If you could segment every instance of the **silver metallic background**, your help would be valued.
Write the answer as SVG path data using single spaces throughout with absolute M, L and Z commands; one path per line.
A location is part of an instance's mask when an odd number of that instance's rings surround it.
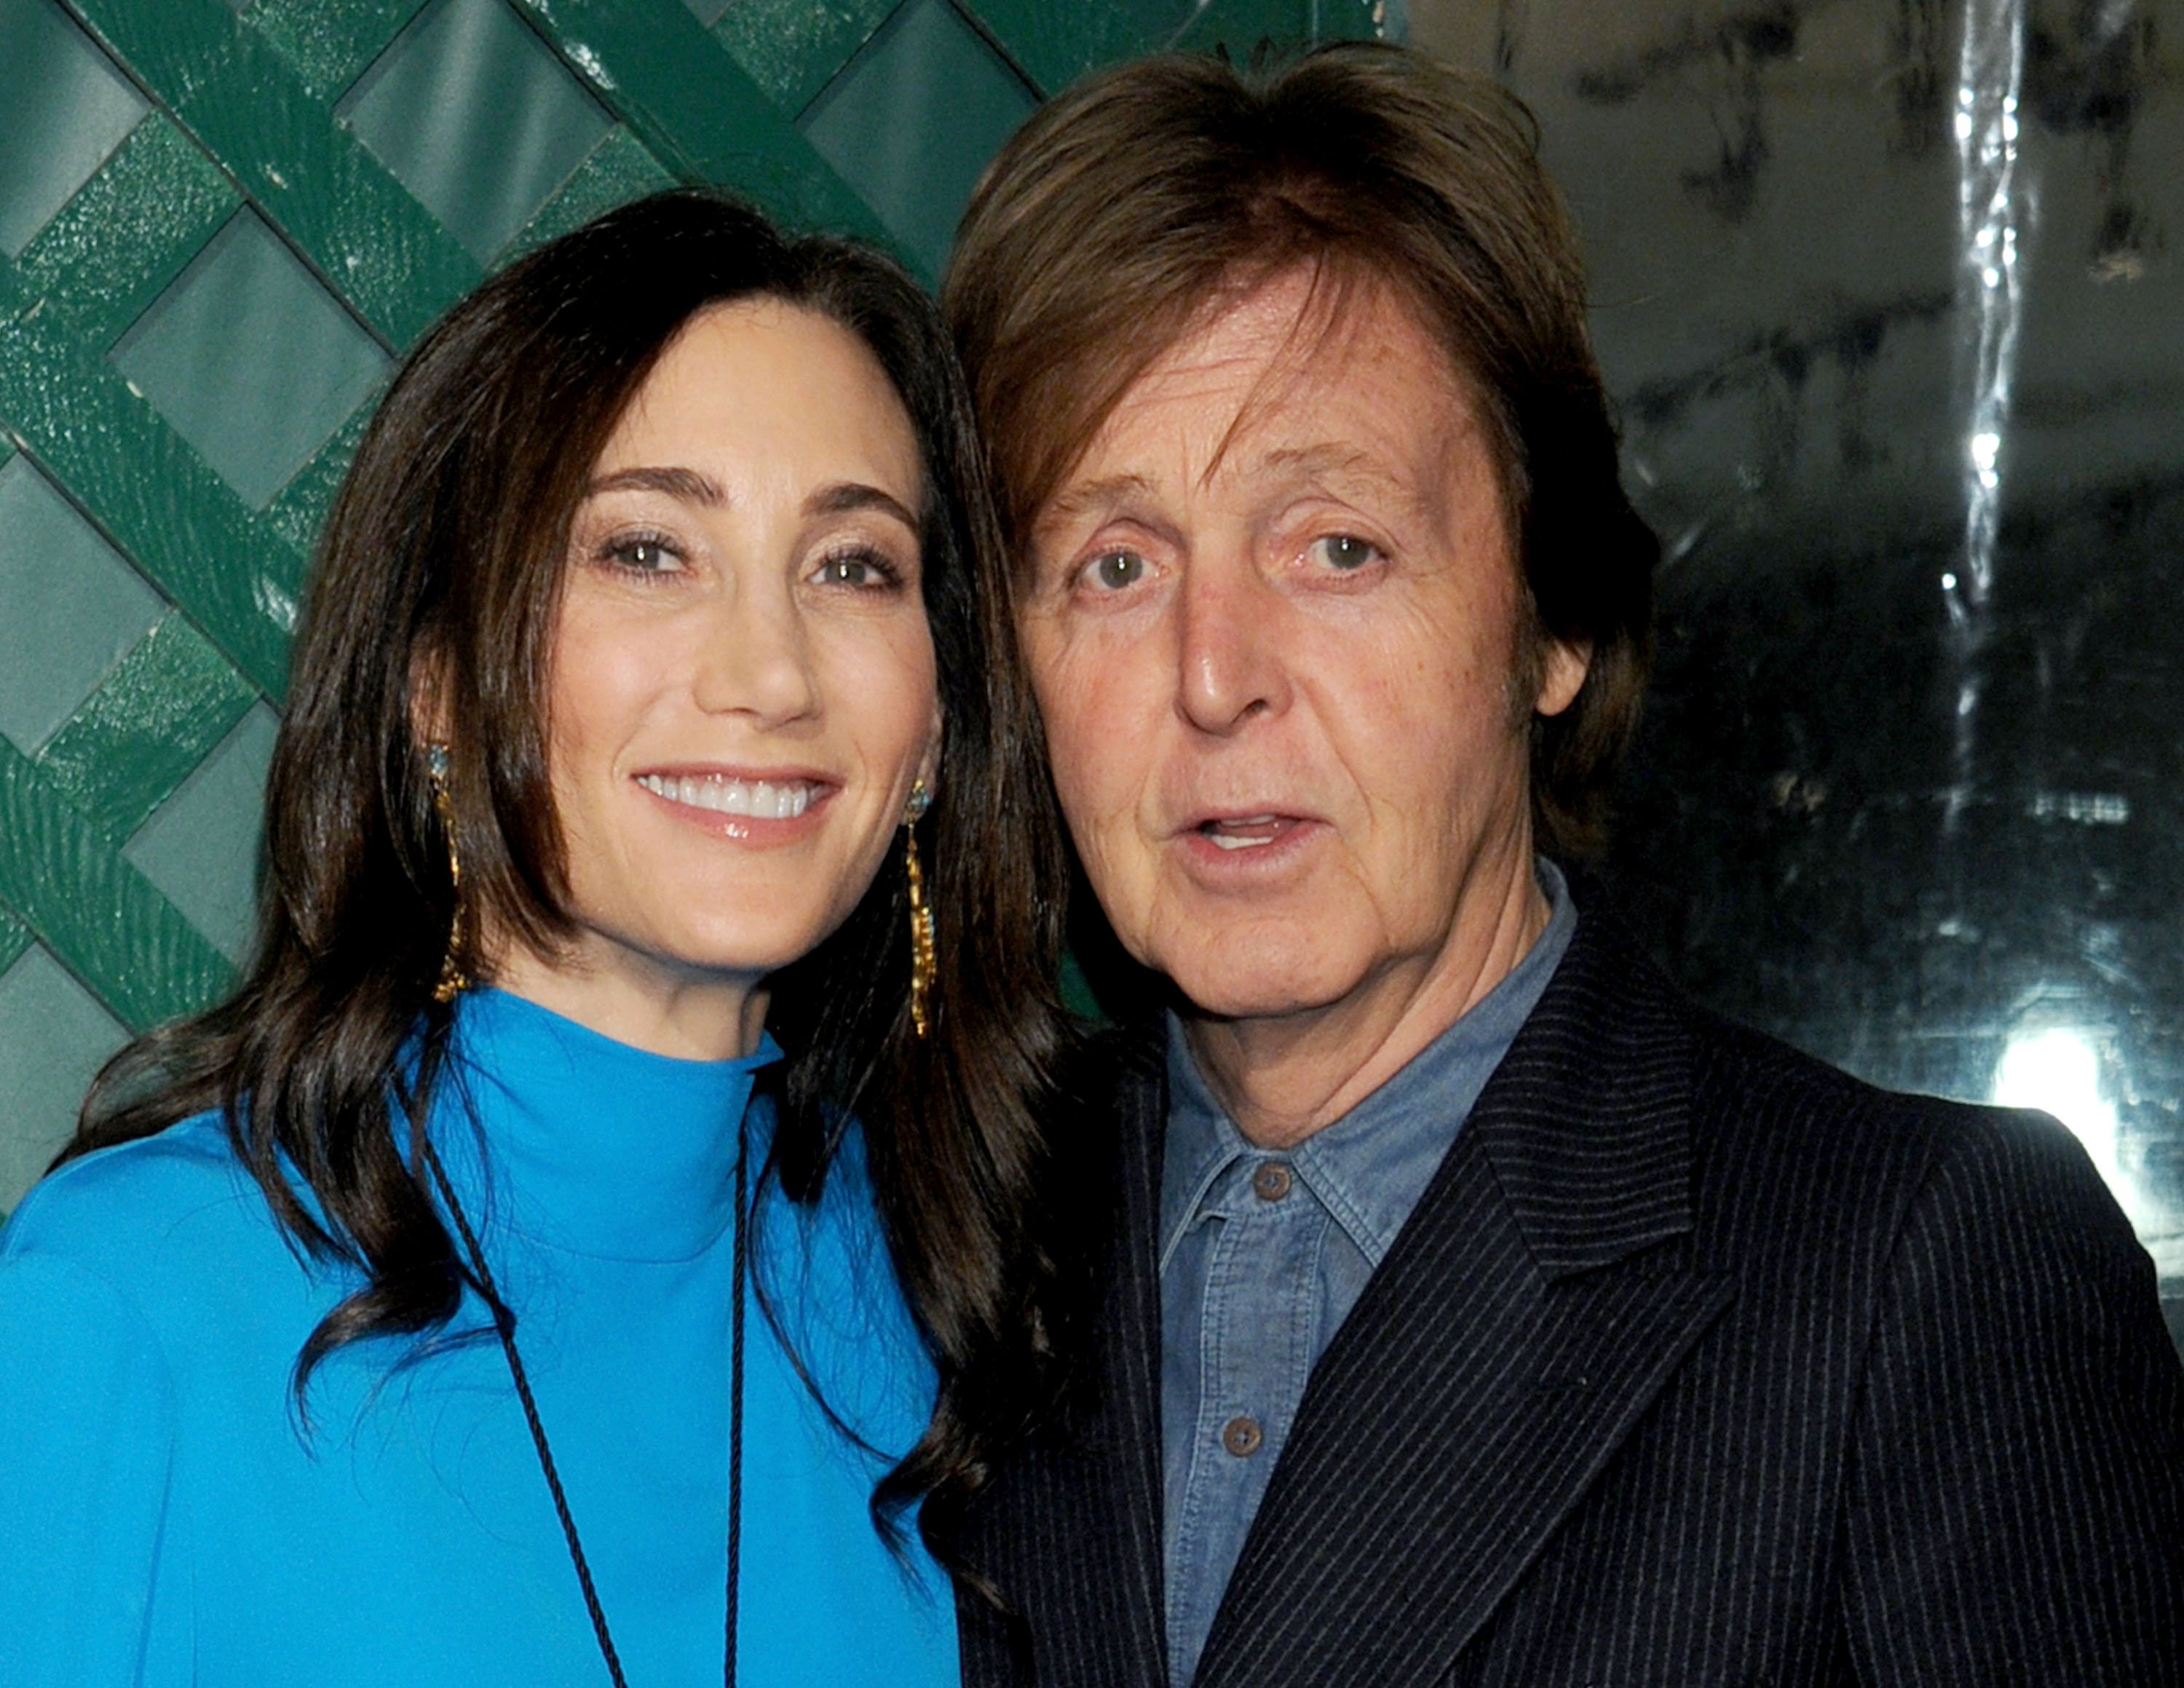
M 1479 5 L 1412 1 L 1412 41 L 1499 74 L 1531 103 L 1588 245 L 1598 348 L 1624 416 L 1628 481 L 1664 539 L 1658 679 L 1620 821 L 1610 877 L 1663 962 L 1704 1000 L 1880 1084 L 2050 1109 L 2081 1136 L 2158 1263 L 2172 1328 L 2184 1341 L 2184 11 L 2178 0 L 1515 0 Z

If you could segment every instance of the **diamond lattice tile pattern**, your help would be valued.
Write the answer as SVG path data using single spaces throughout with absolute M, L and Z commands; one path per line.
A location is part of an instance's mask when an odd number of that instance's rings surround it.
M 500 0 L 437 0 L 375 64 L 337 109 L 342 119 L 404 185 L 454 233 L 480 263 L 490 262 L 613 128 L 613 119 L 579 86 L 543 41 Z
M 250 505 L 260 508 L 301 468 L 382 380 L 389 361 L 377 343 L 255 213 L 245 210 L 231 220 L 130 331 L 111 354 L 115 365 Z
M 0 253 L 13 259 L 108 158 L 146 113 L 145 103 L 84 32 L 51 0 L 0 0 Z
M 263 792 L 278 723 L 272 711 L 261 703 L 253 709 L 131 840 L 123 853 L 215 947 L 237 964 L 244 961 L 253 936 Z
M 0 467 L 0 733 L 25 754 L 35 753 L 74 712 L 115 664 L 162 616 L 164 602 L 29 461 L 19 454 Z
M 978 168 L 1035 98 L 1098 63 L 1164 44 L 1183 19 L 1243 53 L 1263 34 L 1358 9 L 1358 0 L 0 0 L 0 1208 L 51 1154 L 96 1063 L 120 1038 L 215 1000 L 248 943 L 260 797 L 304 553 L 391 362 L 488 267 L 624 199 L 675 181 L 726 184 L 791 219 L 892 238 L 931 277 Z
M 852 184 L 900 238 L 929 279 L 940 275 L 961 214 L 983 166 L 1000 142 L 1035 107 L 1032 92 L 946 0 L 910 0 L 805 114 L 801 125 L 816 149 Z M 933 114 L 945 109 L 950 120 L 936 123 Z
M 11 1210 L 70 1136 L 81 1099 L 99 1067 L 127 1039 L 128 1033 L 42 947 L 34 946 L 0 975 L 0 1072 L 8 1076 L 0 1088 L 0 1214 Z

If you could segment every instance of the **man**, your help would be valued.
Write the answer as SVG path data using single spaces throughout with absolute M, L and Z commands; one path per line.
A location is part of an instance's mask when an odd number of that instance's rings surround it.
M 1513 100 L 1394 49 L 1332 49 L 1262 81 L 1206 58 L 1127 65 L 1056 101 L 1003 150 L 968 212 L 945 297 L 994 445 L 1004 518 L 1020 565 L 1018 618 L 1076 850 L 1114 933 L 1170 1005 L 1102 1042 L 1083 1132 L 1111 1142 L 1095 1318 L 1078 1390 L 981 1497 L 964 1545 L 1007 1613 L 965 1602 L 966 1681 L 979 1685 L 2167 1681 L 2184 1632 L 2184 1378 L 2161 1325 L 2150 1266 L 2083 1155 L 2052 1120 L 1881 1094 L 1682 1002 L 1594 894 L 1542 858 L 1583 852 L 1643 686 L 1653 543 L 1621 493 L 1572 236 Z

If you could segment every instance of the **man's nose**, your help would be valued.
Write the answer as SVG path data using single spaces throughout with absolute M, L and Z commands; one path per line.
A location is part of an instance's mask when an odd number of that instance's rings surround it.
M 696 666 L 694 690 L 698 707 L 710 714 L 744 713 L 764 727 L 777 727 L 817 713 L 821 701 L 807 627 L 791 584 L 740 581 L 720 596 L 705 631 Z
M 1279 714 L 1288 703 L 1288 676 L 1278 644 L 1283 606 L 1279 595 L 1244 557 L 1195 557 L 1180 593 L 1178 708 L 1186 719 L 1201 732 L 1230 733 L 1259 715 Z

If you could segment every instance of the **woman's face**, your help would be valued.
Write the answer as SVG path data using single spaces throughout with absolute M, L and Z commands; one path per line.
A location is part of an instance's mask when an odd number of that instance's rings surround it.
M 716 306 L 686 324 L 644 382 L 602 452 L 576 518 L 552 657 L 549 727 L 550 776 L 566 848 L 570 905 L 580 931 L 574 953 L 555 970 L 627 983 L 648 994 L 724 983 L 745 993 L 764 975 L 806 954 L 844 920 L 872 881 L 916 778 L 931 776 L 941 733 L 933 652 L 921 593 L 917 515 L 924 496 L 919 451 L 909 419 L 886 374 L 857 337 L 825 316 L 775 301 Z

